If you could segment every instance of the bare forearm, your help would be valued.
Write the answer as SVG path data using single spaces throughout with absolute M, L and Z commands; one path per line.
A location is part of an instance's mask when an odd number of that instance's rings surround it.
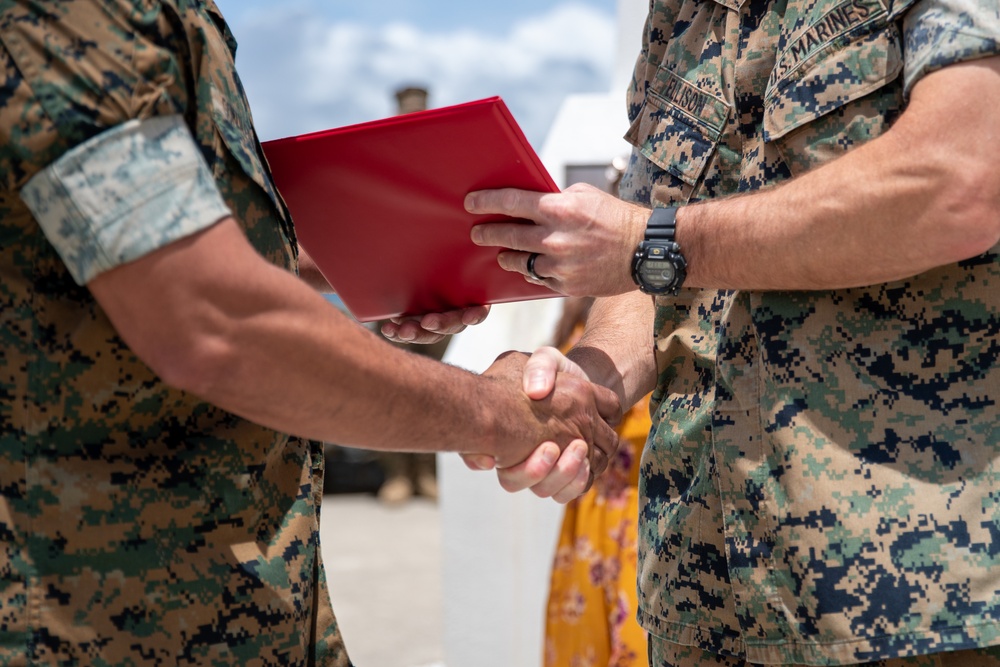
M 637 291 L 618 296 L 597 299 L 590 310 L 585 331 L 581 339 L 567 356 L 583 368 L 592 381 L 612 389 L 618 394 L 623 409 L 627 409 L 651 390 L 656 380 L 653 327 L 654 309 L 652 298 Z
M 1000 66 L 993 60 L 951 67 L 930 76 L 916 87 L 909 109 L 885 135 L 816 170 L 769 191 L 687 207 L 678 214 L 678 240 L 689 262 L 687 286 L 727 289 L 836 289 L 903 279 L 936 267 L 981 254 L 996 244 L 1000 233 L 1000 155 L 985 137 L 1000 137 L 1000 127 L 994 110 L 1000 105 Z
M 532 424 L 529 403 L 502 383 L 439 364 L 395 348 L 345 317 L 294 276 L 267 263 L 250 249 L 234 221 L 226 221 L 190 239 L 96 278 L 89 286 L 128 345 L 170 385 L 189 391 L 214 404 L 266 426 L 308 438 L 387 449 L 477 451 L 493 453 L 496 446 L 543 436 L 536 424 Z M 145 284 L 155 295 L 155 307 L 147 292 L 133 288 Z
M 290 287 L 283 295 L 252 295 L 260 314 L 246 321 L 230 312 L 218 314 L 228 350 L 212 357 L 217 371 L 200 375 L 193 391 L 218 406 L 273 428 L 311 438 L 378 449 L 425 451 L 473 451 L 493 448 L 489 438 L 496 427 L 492 409 L 505 407 L 503 395 L 491 402 L 486 386 L 490 381 L 397 348 L 349 320 L 324 301 Z

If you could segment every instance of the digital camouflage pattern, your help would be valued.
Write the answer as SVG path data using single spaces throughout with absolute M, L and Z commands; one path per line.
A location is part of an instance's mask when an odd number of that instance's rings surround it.
M 768 664 L 838 665 L 1000 644 L 1000 248 L 896 283 L 828 292 L 689 291 L 657 300 L 656 340 L 659 386 L 652 403 L 655 431 L 644 452 L 641 477 L 639 617 L 657 645 L 680 644 Z M 955 0 L 653 0 L 629 101 L 633 158 L 621 186 L 624 197 L 647 204 L 672 205 L 758 190 L 805 172 L 881 135 L 904 110 L 909 86 L 921 76 L 951 63 L 1000 53 L 1000 12 L 995 3 Z
M 322 473 L 322 448 L 269 431 L 165 386 L 124 345 L 86 289 L 78 286 L 18 195 L 28 180 L 75 146 L 129 120 L 181 115 L 193 135 L 224 198 L 256 248 L 277 266 L 295 267 L 294 235 L 284 207 L 272 185 L 233 62 L 235 43 L 213 2 L 194 0 L 0 0 L 0 399 L 0 664 L 156 665 L 160 664 L 349 665 L 330 606 L 319 553 L 318 520 Z
M 984 648 L 932 653 L 923 655 L 872 661 L 859 664 L 855 667 L 1000 667 L 1000 645 Z M 650 667 L 753 667 L 745 659 L 703 650 L 696 647 L 680 645 L 662 641 L 649 644 L 648 663 Z

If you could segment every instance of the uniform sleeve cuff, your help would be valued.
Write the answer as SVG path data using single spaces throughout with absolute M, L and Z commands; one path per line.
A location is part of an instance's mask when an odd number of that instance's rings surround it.
M 905 21 L 905 52 L 904 85 L 905 93 L 908 97 L 914 85 L 927 74 L 956 63 L 1000 54 L 1000 11 L 976 0 L 922 0 L 907 13 Z
M 141 121 L 134 120 L 115 127 L 77 146 L 32 178 L 21 191 L 21 197 L 64 262 L 75 281 L 82 286 L 101 273 L 134 260 L 211 226 L 232 213 L 223 200 L 206 162 L 181 116 L 163 116 Z

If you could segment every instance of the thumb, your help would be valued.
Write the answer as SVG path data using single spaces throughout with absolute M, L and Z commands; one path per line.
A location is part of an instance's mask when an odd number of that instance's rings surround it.
M 545 398 L 553 391 L 557 373 L 566 373 L 589 381 L 587 374 L 578 365 L 567 358 L 555 348 L 546 346 L 538 349 L 527 361 L 523 370 L 523 389 L 527 396 L 533 400 L 540 400 Z

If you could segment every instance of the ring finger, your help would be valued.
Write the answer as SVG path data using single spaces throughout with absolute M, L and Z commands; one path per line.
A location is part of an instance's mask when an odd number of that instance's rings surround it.
M 528 271 L 528 261 L 533 253 L 521 251 L 507 250 L 498 254 L 498 263 L 504 270 L 512 272 L 521 273 L 527 281 L 539 284 L 544 284 L 544 281 L 550 277 L 543 269 L 546 261 L 545 256 L 540 254 L 535 258 L 534 267 L 535 273 L 540 277 L 537 279 L 533 278 Z

